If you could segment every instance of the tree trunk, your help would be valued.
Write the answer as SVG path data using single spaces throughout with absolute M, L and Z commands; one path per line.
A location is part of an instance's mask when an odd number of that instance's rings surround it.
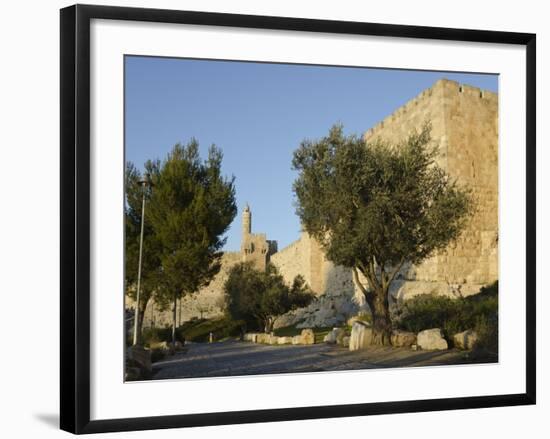
M 376 280 L 376 273 L 374 269 L 374 265 L 372 265 L 369 271 L 363 268 L 362 272 L 369 282 L 370 290 L 368 290 L 361 282 L 359 278 L 358 269 L 354 267 L 352 273 L 355 282 L 363 294 L 370 309 L 373 321 L 372 328 L 372 336 L 371 345 L 391 345 L 391 322 L 389 310 L 389 301 L 388 296 L 390 281 L 384 278 L 384 273 L 381 277 L 381 281 Z
M 266 318 L 268 319 L 265 319 L 264 329 L 265 333 L 271 333 L 273 330 L 274 323 L 274 319 L 270 318 Z
M 143 324 L 145 312 L 149 299 L 145 300 L 141 300 L 138 312 L 137 327 L 138 325 L 137 332 L 137 344 L 141 344 L 142 340 L 142 334 Z
M 391 322 L 389 310 L 388 289 L 381 288 L 375 292 L 374 296 L 369 304 L 373 318 L 372 335 L 372 345 L 391 345 Z

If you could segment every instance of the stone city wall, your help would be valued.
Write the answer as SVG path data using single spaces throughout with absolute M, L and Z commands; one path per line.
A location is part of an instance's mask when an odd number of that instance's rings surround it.
M 194 318 L 213 318 L 222 316 L 225 309 L 225 300 L 223 291 L 223 287 L 228 275 L 230 268 L 241 261 L 241 252 L 225 252 L 222 258 L 222 265 L 220 271 L 213 279 L 208 286 L 204 287 L 196 293 L 187 296 L 177 302 L 176 313 L 176 320 L 179 324 Z M 172 325 L 173 313 L 172 308 L 161 311 L 152 299 L 148 304 L 145 312 L 143 324 L 144 327 L 163 327 Z M 134 303 L 126 296 L 126 308 L 132 308 Z

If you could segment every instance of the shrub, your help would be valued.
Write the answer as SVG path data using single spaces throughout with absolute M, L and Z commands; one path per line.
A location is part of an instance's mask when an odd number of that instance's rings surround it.
M 216 341 L 228 337 L 240 335 L 242 326 L 244 326 L 245 322 L 241 320 L 233 320 L 226 317 L 208 320 L 198 320 L 187 325 L 183 325 L 178 328 L 178 333 L 183 340 L 184 337 L 186 341 L 208 342 L 210 333 L 212 332 Z
M 404 302 L 395 313 L 396 317 L 393 323 L 396 328 L 414 332 L 432 328 L 441 328 L 448 341 L 452 342 L 452 335 L 468 329 L 474 329 L 478 334 L 479 340 L 478 344 L 484 344 L 494 349 L 498 342 L 498 282 L 489 286 L 482 288 L 479 293 L 465 298 L 453 299 L 446 297 L 429 294 L 416 296 Z
M 172 338 L 172 331 L 171 327 L 162 327 L 164 328 L 156 327 L 149 327 L 147 328 L 143 328 L 142 333 L 142 341 L 145 346 L 149 347 L 154 344 L 162 341 L 171 342 Z M 178 338 L 178 336 L 176 332 L 176 340 L 183 341 Z
M 478 335 L 478 339 L 475 346 L 475 350 L 482 350 L 492 354 L 498 354 L 498 315 L 483 316 L 483 315 L 478 317 L 474 329 Z
M 239 320 L 233 320 L 226 317 L 215 319 L 195 319 L 185 322 L 176 329 L 176 340 L 182 342 L 189 341 L 204 342 L 208 341 L 210 332 L 214 334 L 216 340 L 233 336 L 239 335 L 244 322 Z M 142 337 L 142 341 L 145 346 L 149 347 L 153 346 L 157 343 L 165 341 L 170 343 L 172 340 L 172 328 L 168 326 L 163 328 L 157 327 L 153 327 L 143 328 Z
M 166 357 L 166 353 L 164 349 L 155 348 L 157 349 L 151 349 L 151 362 L 154 363 L 162 360 Z

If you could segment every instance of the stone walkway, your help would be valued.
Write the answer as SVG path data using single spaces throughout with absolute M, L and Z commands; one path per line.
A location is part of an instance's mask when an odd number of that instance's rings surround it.
M 437 351 L 413 351 L 407 348 L 376 347 L 366 350 L 352 352 L 339 346 L 322 343 L 308 346 L 288 345 L 275 346 L 235 341 L 211 343 L 191 343 L 186 345 L 187 351 L 177 353 L 153 365 L 153 379 L 164 379 L 194 377 L 236 376 L 241 375 L 344 370 L 395 367 L 430 366 L 448 364 L 462 364 L 470 362 L 466 352 L 457 350 Z

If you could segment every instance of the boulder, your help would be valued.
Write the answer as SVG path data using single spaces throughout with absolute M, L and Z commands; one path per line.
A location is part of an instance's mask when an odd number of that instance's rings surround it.
M 471 329 L 455 334 L 453 338 L 455 347 L 460 349 L 471 350 L 474 346 L 478 339 L 477 333 L 474 330 Z
M 315 335 L 313 329 L 307 328 L 308 329 L 303 329 L 301 333 L 301 343 L 306 345 L 310 345 L 315 344 Z
M 418 347 L 424 350 L 444 350 L 448 349 L 447 341 L 443 337 L 441 329 L 437 328 L 433 328 L 419 332 L 417 336 L 417 343 Z
M 292 337 L 292 344 L 294 345 L 298 345 L 302 344 L 302 339 L 301 335 L 297 335 Z
M 349 342 L 349 350 L 352 351 L 363 349 L 371 345 L 372 337 L 372 328 L 364 322 L 360 321 L 353 322 L 351 334 Z
M 324 338 L 324 342 L 333 344 L 337 343 L 337 342 L 339 338 L 341 339 L 345 334 L 345 332 L 343 328 L 333 328 Z
M 350 338 L 349 336 L 345 336 L 341 338 L 341 343 L 338 344 L 340 344 L 344 347 L 349 347 L 350 342 Z
M 417 335 L 412 332 L 405 331 L 401 330 L 393 330 L 391 336 L 391 344 L 395 347 L 409 347 L 415 344 L 417 339 Z

